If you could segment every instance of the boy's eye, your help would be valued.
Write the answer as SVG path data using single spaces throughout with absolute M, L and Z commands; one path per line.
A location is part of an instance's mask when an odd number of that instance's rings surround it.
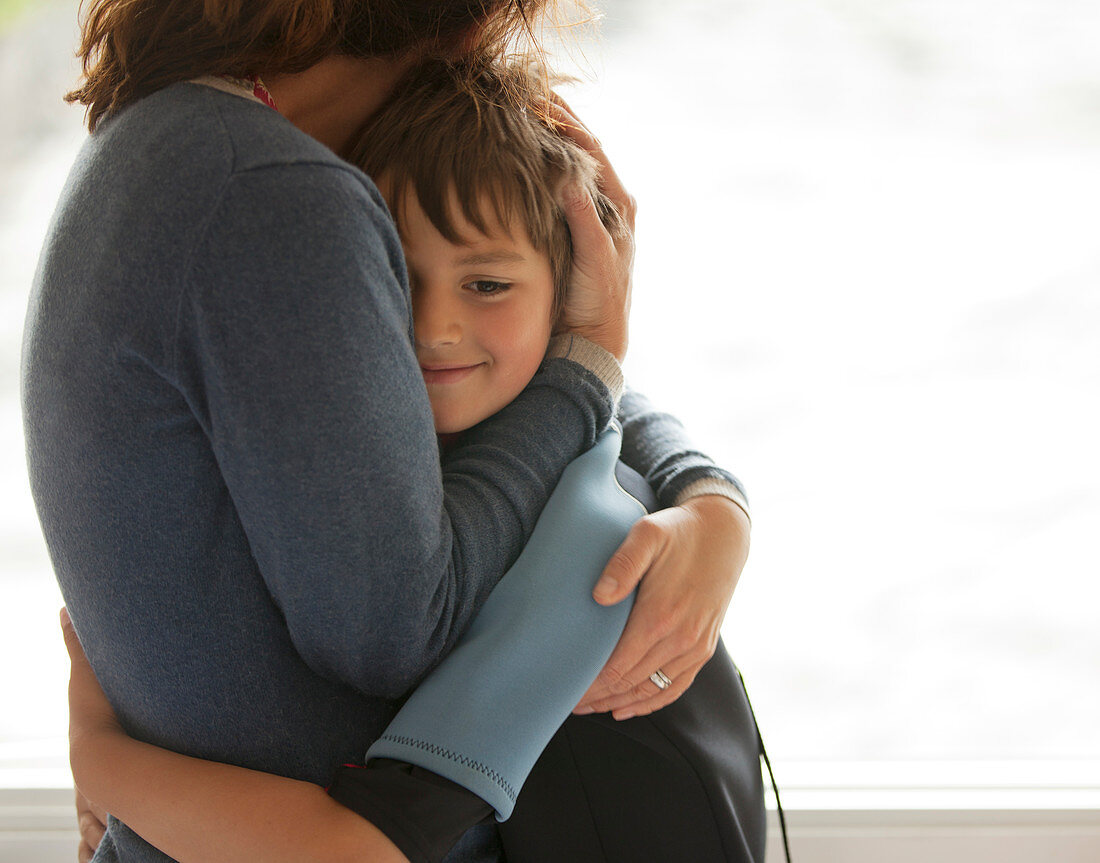
M 466 284 L 466 288 L 479 295 L 486 296 L 499 294 L 507 291 L 510 287 L 509 283 L 487 280 L 477 280 Z

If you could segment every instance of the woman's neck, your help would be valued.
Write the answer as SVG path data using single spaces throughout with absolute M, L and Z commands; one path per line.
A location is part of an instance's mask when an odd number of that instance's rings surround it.
M 342 55 L 332 55 L 300 73 L 288 74 L 261 75 L 279 110 L 290 122 L 343 157 L 351 150 L 354 136 L 370 116 L 379 108 L 414 61 L 414 57 L 358 59 Z

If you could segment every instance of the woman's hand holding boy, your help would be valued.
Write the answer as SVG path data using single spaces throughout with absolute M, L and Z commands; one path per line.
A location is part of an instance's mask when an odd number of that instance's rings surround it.
M 576 713 L 612 712 L 616 720 L 650 714 L 682 696 L 716 648 L 722 622 L 748 555 L 750 524 L 745 511 L 725 497 L 706 494 L 639 520 L 606 568 L 592 595 L 600 604 L 609 605 L 623 600 L 637 585 L 638 595 L 623 635 L 604 668 L 577 707 Z M 659 668 L 673 683 L 661 691 L 649 677 Z

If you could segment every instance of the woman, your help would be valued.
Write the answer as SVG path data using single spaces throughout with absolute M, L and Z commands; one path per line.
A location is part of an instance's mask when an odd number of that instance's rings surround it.
M 243 4 L 98 1 L 85 26 L 86 85 L 79 93 L 95 131 L 73 170 L 45 247 L 28 318 L 24 396 L 31 483 L 57 574 L 89 657 L 126 728 L 138 737 L 183 752 L 324 784 L 334 766 L 359 755 L 392 716 L 396 701 L 448 651 L 521 547 L 563 467 L 592 443 L 614 413 L 624 350 L 633 240 L 611 241 L 586 195 L 565 202 L 577 256 L 566 319 L 570 333 L 520 399 L 448 453 L 441 478 L 424 387 L 409 342 L 408 290 L 397 236 L 373 185 L 337 157 L 407 68 L 424 54 L 500 46 L 539 9 L 505 2 L 365 2 L 306 0 Z M 645 712 L 677 698 L 709 655 L 747 546 L 747 518 L 729 499 L 708 494 L 630 536 L 596 591 L 607 602 L 626 594 L 653 560 L 627 632 L 584 704 L 593 709 Z M 713 480 L 737 498 L 729 476 L 690 455 L 668 424 L 641 423 L 636 469 L 655 480 L 665 505 Z M 123 825 L 112 824 L 99 859 L 163 859 Z M 358 822 L 355 848 L 394 852 L 384 836 Z M 469 860 L 494 860 L 491 837 L 474 837 L 459 853 Z M 607 165 L 607 191 L 629 216 L 633 208 Z M 244 99 L 225 81 L 255 76 Z M 660 667 L 674 679 L 663 692 L 649 679 Z M 724 536 L 735 565 L 707 544 Z

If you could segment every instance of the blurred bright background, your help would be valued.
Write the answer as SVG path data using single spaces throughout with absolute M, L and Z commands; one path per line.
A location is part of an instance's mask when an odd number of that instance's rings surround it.
M 616 0 L 607 3 L 602 43 L 584 49 L 594 81 L 570 88 L 569 101 L 598 134 L 640 205 L 634 324 L 628 372 L 633 384 L 682 418 L 699 443 L 744 479 L 753 503 L 753 550 L 726 626 L 727 644 L 744 673 L 781 781 L 784 763 L 823 761 L 1100 762 L 1100 87 L 1100 3 L 1072 0 Z M 20 339 L 28 289 L 48 219 L 83 133 L 81 111 L 60 101 L 75 79 L 76 3 L 0 0 L 0 460 L 0 652 L 3 662 L 0 761 L 63 766 L 65 664 L 56 621 L 60 603 L 27 488 L 18 397 Z

